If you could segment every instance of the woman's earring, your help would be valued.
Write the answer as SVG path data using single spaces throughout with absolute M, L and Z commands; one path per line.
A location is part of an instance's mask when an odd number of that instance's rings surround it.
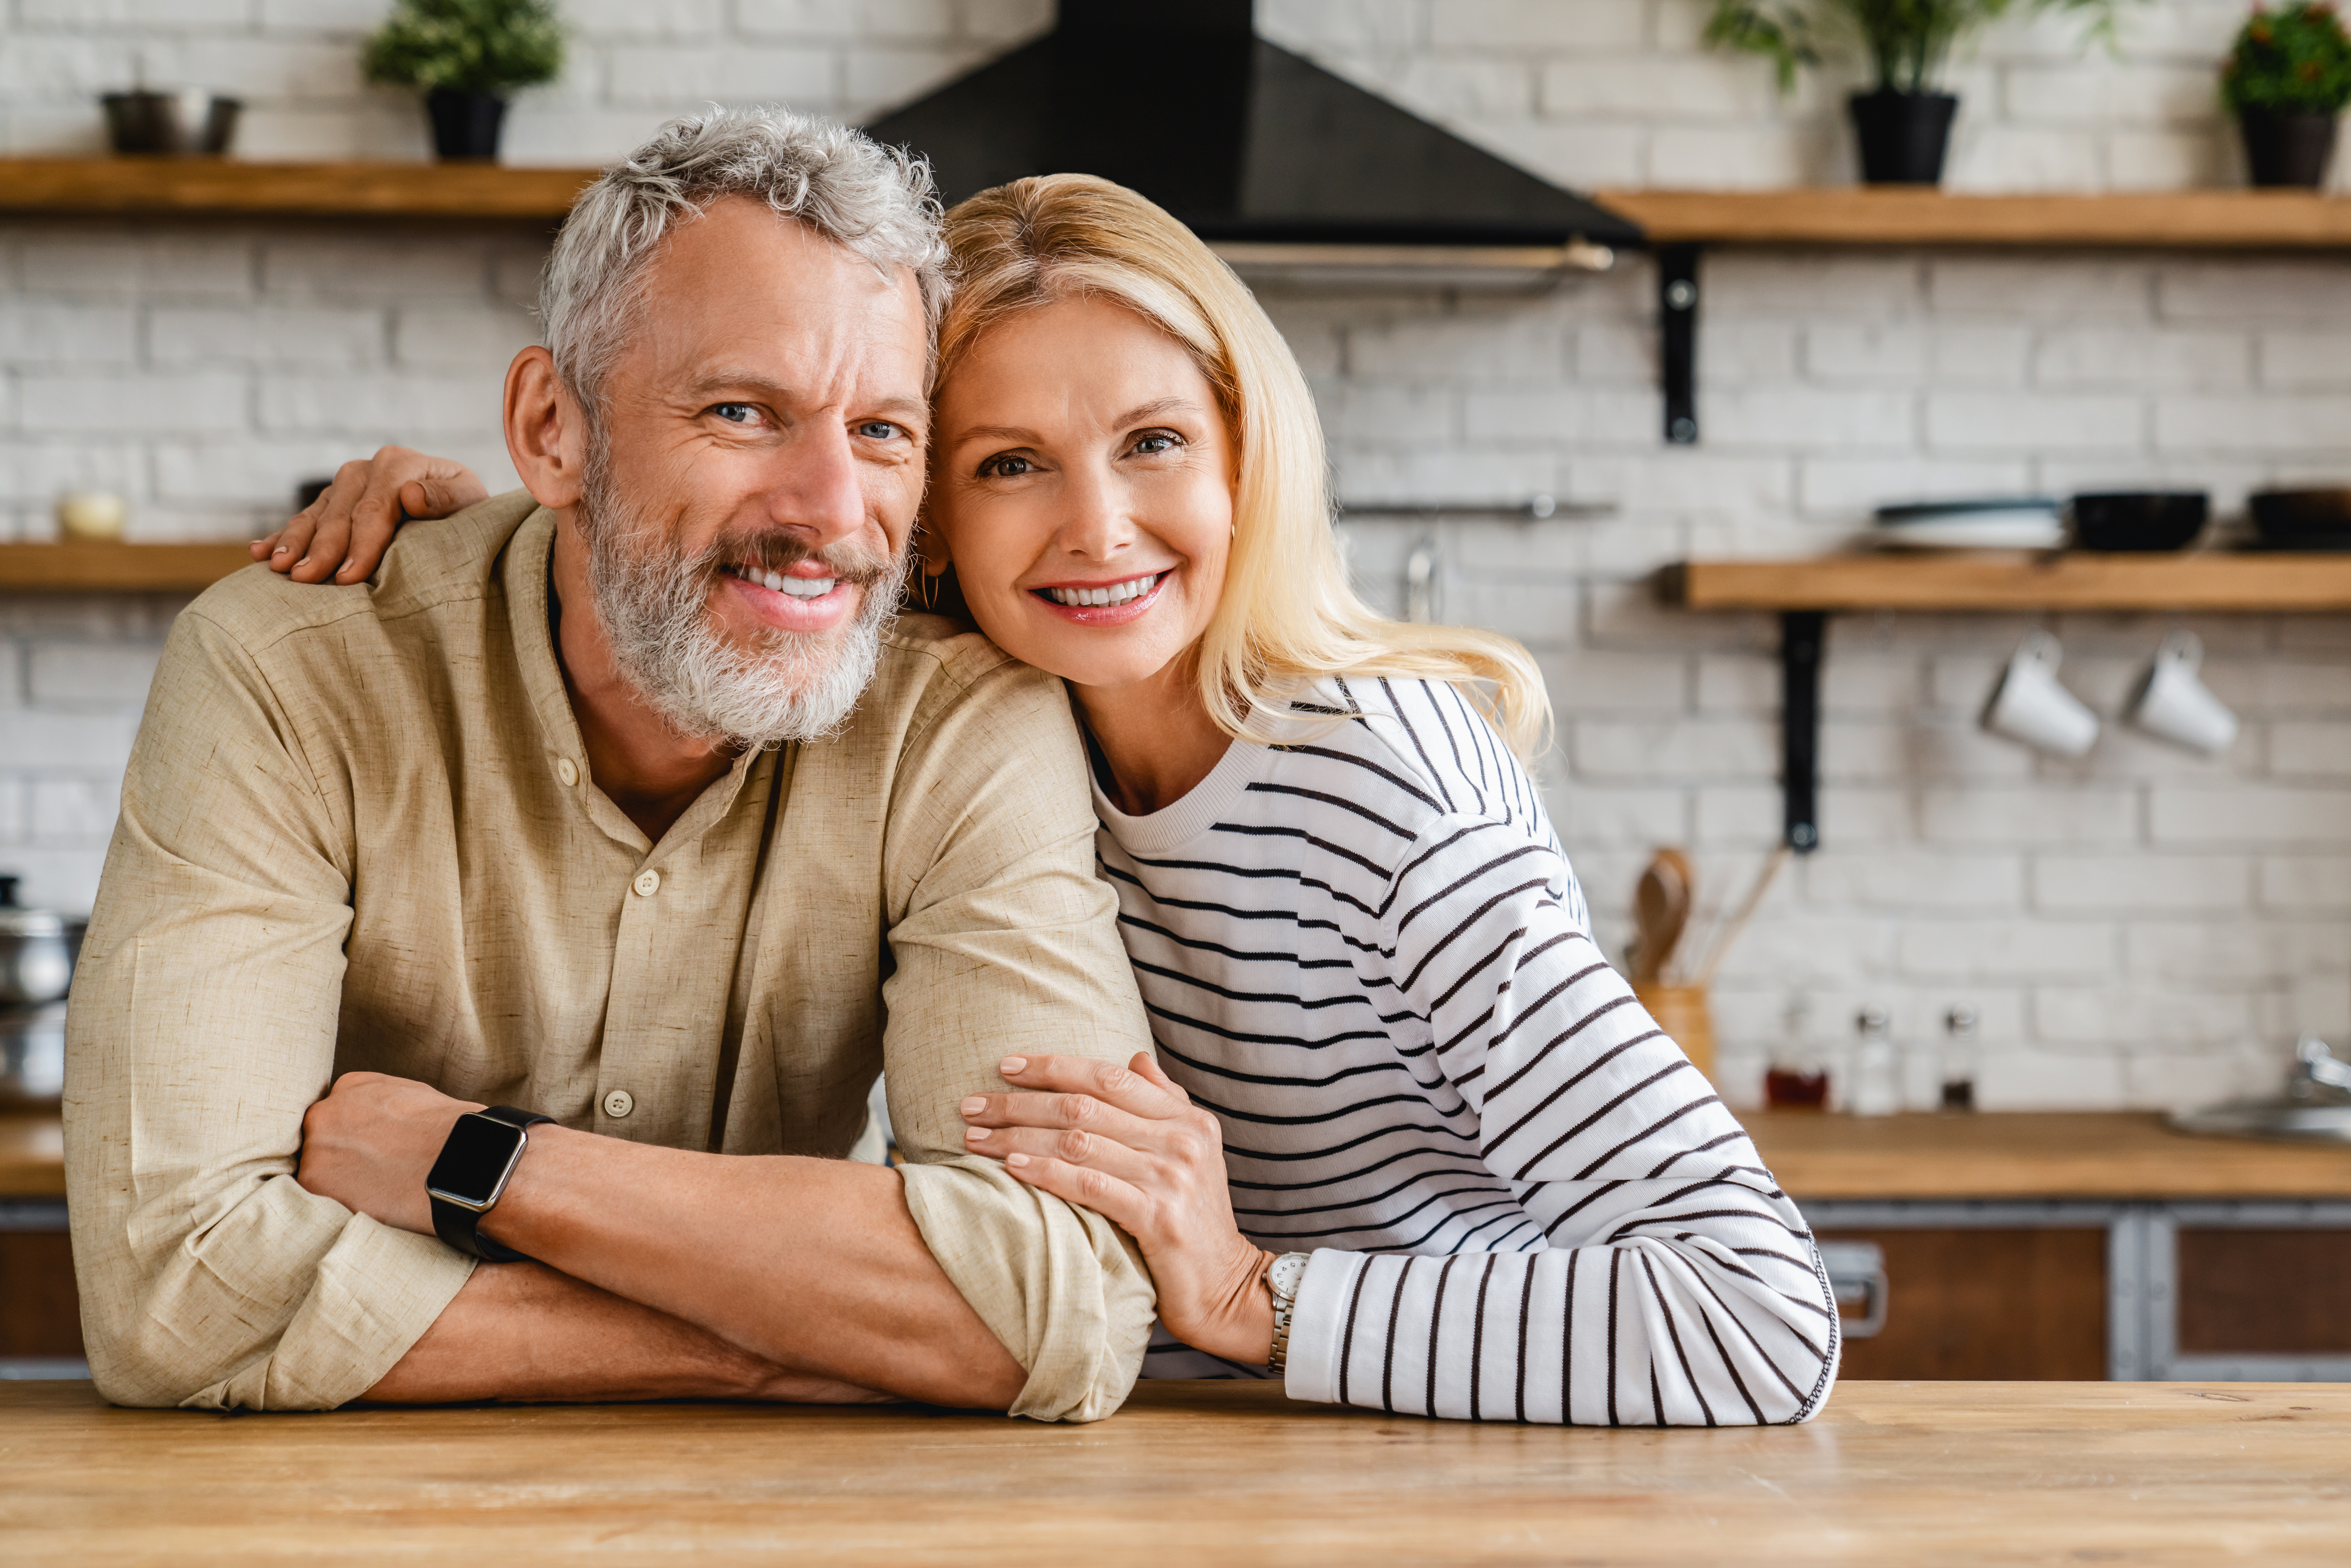
M 921 599 L 926 612 L 935 610 L 940 580 L 943 572 L 934 573 L 925 569 L 918 571 L 921 579 L 920 591 Z

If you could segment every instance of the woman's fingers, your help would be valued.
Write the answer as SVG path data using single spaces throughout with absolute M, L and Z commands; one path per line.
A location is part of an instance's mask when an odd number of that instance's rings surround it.
M 317 525 L 318 502 L 298 514 L 268 541 L 271 547 L 266 560 L 274 572 L 287 574 L 307 557 L 311 538 Z
M 1134 1148 L 1156 1151 L 1175 1124 L 1165 1120 L 1137 1116 L 1086 1093 L 1016 1092 L 968 1096 L 958 1107 L 968 1126 L 978 1128 L 1029 1127 L 1052 1132 L 1082 1133 Z
M 1141 1117 L 1161 1119 L 1176 1114 L 1189 1103 L 1180 1091 L 1169 1094 L 1172 1085 L 1154 1069 L 1154 1077 L 1144 1077 L 1129 1067 L 1091 1057 L 1040 1055 L 1007 1057 L 998 1066 L 1000 1075 L 1022 1090 L 1090 1096 L 1115 1108 Z M 1138 1052 L 1137 1061 L 1148 1061 L 1147 1056 Z
M 1016 1126 L 998 1127 L 967 1126 L 965 1144 L 969 1152 L 1008 1161 L 1014 1156 L 1055 1159 L 1092 1169 L 1145 1188 L 1156 1185 L 1157 1174 L 1153 1155 L 1100 1133 L 1069 1129 Z
M 1006 1161 L 1007 1167 L 1018 1179 L 1103 1216 L 1139 1239 L 1149 1228 L 1150 1203 L 1134 1186 L 1090 1166 L 1075 1165 L 1055 1157 L 1015 1154 Z

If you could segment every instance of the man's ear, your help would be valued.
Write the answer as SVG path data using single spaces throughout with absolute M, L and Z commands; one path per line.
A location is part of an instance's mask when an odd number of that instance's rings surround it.
M 507 370 L 504 396 L 504 425 L 509 454 L 524 486 L 541 506 L 556 510 L 569 509 L 580 501 L 586 455 L 586 430 L 582 411 L 557 374 L 549 350 L 535 344 L 518 353 Z

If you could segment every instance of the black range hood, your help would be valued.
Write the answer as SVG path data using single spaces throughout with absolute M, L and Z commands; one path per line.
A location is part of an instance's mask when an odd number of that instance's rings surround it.
M 1140 190 L 1235 260 L 1379 256 L 1427 262 L 1447 256 L 1556 256 L 1552 265 L 1604 266 L 1610 250 L 1643 243 L 1640 227 L 1594 203 L 1539 178 L 1256 36 L 1251 0 L 1061 0 L 1055 31 L 868 125 L 870 135 L 928 156 L 947 204 L 1010 179 L 1060 171 L 1093 173 Z

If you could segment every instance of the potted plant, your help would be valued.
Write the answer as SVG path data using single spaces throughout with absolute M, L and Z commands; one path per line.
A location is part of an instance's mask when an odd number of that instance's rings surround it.
M 2050 11 L 2089 12 L 2095 34 L 2110 36 L 2116 0 L 1717 0 L 1705 37 L 1711 44 L 1764 54 L 1775 62 L 1782 91 L 1792 89 L 1799 68 L 1815 64 L 1838 45 L 1857 44 L 1872 63 L 1875 89 L 1851 94 L 1848 105 L 1859 144 L 1864 179 L 1870 183 L 1939 183 L 1959 99 L 1933 87 L 1954 44 L 1983 25 L 2006 15 Z
M 368 80 L 423 89 L 439 158 L 494 160 L 510 91 L 548 81 L 559 75 L 565 57 L 563 34 L 551 0 L 399 0 L 390 16 L 366 44 L 362 61 Z
M 2242 26 L 2220 76 L 2222 99 L 2239 116 L 2254 186 L 2317 188 L 2324 184 L 2335 143 L 2338 112 L 2351 98 L 2351 39 L 2329 0 L 2300 0 L 2275 13 L 2257 7 Z

